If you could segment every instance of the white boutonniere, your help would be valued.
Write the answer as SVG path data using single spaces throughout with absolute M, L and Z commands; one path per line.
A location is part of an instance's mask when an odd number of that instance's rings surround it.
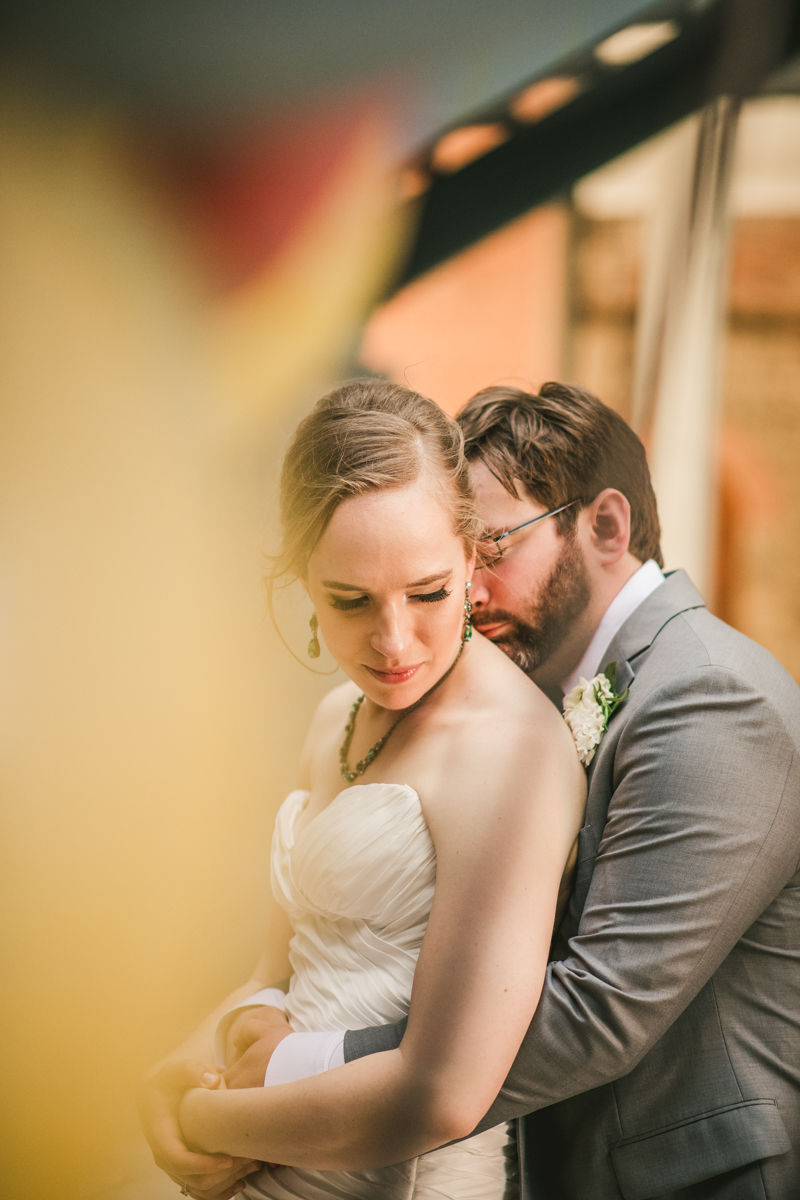
M 589 765 L 607 728 L 610 717 L 629 697 L 629 688 L 621 693 L 616 693 L 616 671 L 617 663 L 613 662 L 590 681 L 581 677 L 578 685 L 565 695 L 563 702 L 564 718 L 572 733 L 579 759 L 584 766 Z

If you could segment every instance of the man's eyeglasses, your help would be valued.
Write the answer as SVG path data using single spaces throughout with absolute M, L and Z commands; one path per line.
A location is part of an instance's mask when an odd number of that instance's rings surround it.
M 484 540 L 485 543 L 493 543 L 493 549 L 487 549 L 481 556 L 482 561 L 481 565 L 488 567 L 494 566 L 503 556 L 504 548 L 501 543 L 513 534 L 538 523 L 563 511 L 579 502 L 578 500 L 574 500 L 555 509 L 536 517 L 500 534 L 487 536 Z

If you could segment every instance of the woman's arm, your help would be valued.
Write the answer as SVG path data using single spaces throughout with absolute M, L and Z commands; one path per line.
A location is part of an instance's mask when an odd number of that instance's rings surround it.
M 191 1182 L 193 1190 L 198 1190 L 200 1181 L 214 1187 L 222 1180 L 230 1180 L 231 1185 L 253 1168 L 249 1161 L 232 1162 L 230 1157 L 196 1154 L 185 1146 L 178 1120 L 178 1106 L 186 1088 L 201 1086 L 209 1088 L 220 1087 L 221 1080 L 215 1065 L 215 1033 L 220 1019 L 234 1006 L 288 974 L 288 943 L 291 932 L 285 913 L 275 905 L 268 930 L 267 946 L 251 978 L 244 984 L 230 993 L 190 1036 L 187 1040 L 147 1072 L 139 1088 L 138 1103 L 141 1122 L 156 1163 L 177 1182 Z M 227 1034 L 229 1043 L 235 1038 L 237 1025 L 252 1009 L 242 1009 L 240 1017 L 230 1025 Z M 278 1010 L 274 1010 L 276 1019 L 280 1019 Z
M 194 1154 L 185 1145 L 178 1122 L 178 1106 L 185 1091 L 191 1087 L 217 1088 L 224 1085 L 216 1070 L 215 1036 L 220 1021 L 230 1010 L 262 989 L 288 977 L 290 970 L 288 951 L 292 930 L 285 912 L 277 904 L 272 911 L 264 952 L 250 979 L 230 994 L 186 1041 L 147 1073 L 139 1089 L 139 1107 L 141 1120 L 157 1164 L 175 1179 L 183 1183 L 189 1173 L 217 1170 L 219 1160 L 210 1156 Z M 341 686 L 327 695 L 320 704 L 312 721 L 301 756 L 297 787 L 306 788 L 310 785 L 312 752 L 330 721 L 331 708 L 339 717 L 343 702 Z M 240 1035 L 245 1036 L 247 1023 L 252 1020 L 253 1009 L 244 1007 L 228 1022 L 225 1032 L 225 1063 L 235 1062 L 241 1048 Z M 269 1009 L 275 1036 L 280 1037 L 280 1023 L 285 1023 L 281 1010 Z
M 189 1091 L 181 1104 L 180 1119 L 188 1143 L 199 1147 L 323 1169 L 364 1169 L 404 1160 L 469 1133 L 498 1093 L 533 1014 L 543 983 L 560 878 L 581 820 L 586 784 L 568 731 L 551 705 L 518 718 L 471 726 L 456 755 L 448 756 L 448 776 L 426 790 L 425 814 L 437 851 L 437 890 L 414 981 L 407 1031 L 399 1050 L 377 1054 L 312 1079 L 281 1087 L 224 1092 Z

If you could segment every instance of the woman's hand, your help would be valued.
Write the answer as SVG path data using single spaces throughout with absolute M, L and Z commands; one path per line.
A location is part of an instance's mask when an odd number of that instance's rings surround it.
M 186 1190 L 182 1194 L 190 1196 L 195 1200 L 231 1200 L 245 1189 L 247 1183 L 242 1174 L 249 1174 L 262 1168 L 263 1164 L 259 1162 L 248 1166 L 246 1172 L 241 1168 L 227 1172 L 220 1176 L 208 1176 L 183 1178 L 173 1175 L 169 1176 L 174 1182 Z
M 139 1090 L 138 1107 L 145 1134 L 157 1165 L 197 1200 L 228 1200 L 243 1189 L 245 1176 L 261 1168 L 260 1162 L 223 1155 L 195 1153 L 186 1147 L 178 1120 L 178 1109 L 183 1096 L 189 1088 L 225 1089 L 225 1082 L 216 1069 L 196 1060 L 168 1060 L 146 1073 Z
M 292 1032 L 284 1013 L 277 1007 L 265 1005 L 244 1010 L 229 1028 L 226 1043 L 226 1060 L 230 1065 L 223 1075 L 228 1088 L 263 1087 L 267 1067 L 277 1044 Z

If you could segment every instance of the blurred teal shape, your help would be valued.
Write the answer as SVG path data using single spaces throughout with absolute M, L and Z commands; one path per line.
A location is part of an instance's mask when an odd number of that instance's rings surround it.
M 640 0 L 272 0 L 103 0 L 31 0 L 6 6 L 0 21 L 0 40 L 4 61 L 26 66 L 83 93 L 113 99 L 150 116 L 182 122 L 239 121 L 243 114 L 310 101 L 321 92 L 388 87 L 399 99 L 405 115 L 404 141 L 408 148 L 533 78 L 579 48 L 594 44 L 641 13 L 673 12 L 685 5 L 644 6 Z

